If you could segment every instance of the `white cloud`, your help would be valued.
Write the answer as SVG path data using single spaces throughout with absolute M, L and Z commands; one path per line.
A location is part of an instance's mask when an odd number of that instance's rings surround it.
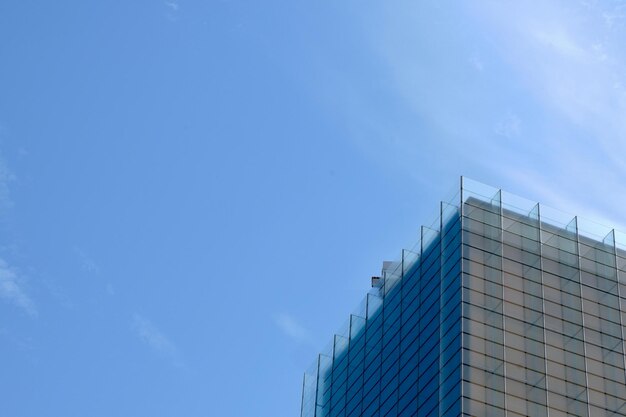
M 180 353 L 174 343 L 149 320 L 139 314 L 135 313 L 132 318 L 131 326 L 138 338 L 156 353 L 170 360 L 175 365 L 179 367 L 184 367 L 184 364 L 180 357 Z
M 507 74 L 501 74 L 522 85 L 524 89 L 537 103 L 537 108 L 530 110 L 530 123 L 545 124 L 532 135 L 524 138 L 527 143 L 536 143 L 541 152 L 533 155 L 520 151 L 507 157 L 498 170 L 502 176 L 513 177 L 518 173 L 534 172 L 532 180 L 518 182 L 523 186 L 531 189 L 553 201 L 557 193 L 572 201 L 577 201 L 584 212 L 602 212 L 618 224 L 626 224 L 626 216 L 621 209 L 626 203 L 626 184 L 622 180 L 626 174 L 626 106 L 626 55 L 622 46 L 626 30 L 623 6 L 615 7 L 613 3 L 600 1 L 586 4 L 567 1 L 546 3 L 507 3 L 507 7 L 497 2 L 481 3 L 479 15 L 487 17 L 484 22 L 488 32 L 498 39 L 500 54 L 507 64 Z M 501 133 L 507 130 L 503 127 L 496 132 Z M 495 161 L 501 155 L 493 155 Z
M 368 121 L 367 130 L 385 132 L 374 153 L 386 166 L 401 167 L 418 177 L 428 173 L 429 182 L 459 174 L 481 177 L 512 190 L 521 190 L 540 197 L 549 205 L 577 202 L 583 213 L 602 212 L 616 224 L 626 224 L 626 215 L 621 208 L 626 205 L 626 110 L 626 50 L 622 47 L 626 34 L 626 7 L 608 1 L 580 2 L 559 0 L 550 2 L 506 2 L 494 1 L 472 2 L 450 14 L 444 7 L 425 10 L 428 6 L 412 4 L 399 17 L 397 11 L 389 12 L 389 23 L 383 24 L 385 40 L 376 44 L 379 56 L 387 65 L 395 92 L 426 129 L 411 130 L 410 124 L 391 123 L 375 113 Z M 429 11 L 446 24 L 416 24 Z M 449 26 L 463 22 L 465 28 L 460 36 L 448 33 Z M 414 155 L 415 151 L 434 156 L 431 160 Z M 489 63 L 488 78 L 482 70 L 485 62 Z M 467 50 L 472 51 L 468 65 L 457 65 L 468 60 Z M 397 132 L 398 141 L 385 140 Z M 439 39 L 435 47 L 426 40 Z M 516 109 L 503 116 L 502 109 Z
M 556 53 L 572 58 L 585 59 L 587 55 L 587 52 L 576 41 L 571 34 L 558 29 L 552 29 L 549 33 L 542 30 L 532 33 L 536 41 Z
M 309 331 L 300 324 L 294 317 L 289 314 L 285 313 L 282 313 L 274 315 L 274 321 L 275 323 L 283 333 L 293 340 L 298 343 L 311 343 L 313 339 Z
M 174 1 L 164 1 L 163 4 L 166 8 L 165 12 L 164 13 L 164 17 L 168 20 L 173 23 L 178 22 L 180 18 L 179 11 L 180 13 L 180 5 L 178 2 Z
M 397 170 L 413 179 L 425 189 L 446 183 L 462 173 L 554 206 L 589 214 L 601 212 L 613 224 L 626 224 L 626 181 L 626 51 L 622 45 L 626 35 L 626 6 L 603 0 L 584 2 L 558 0 L 547 2 L 521 2 L 486 0 L 467 3 L 452 10 L 433 3 L 401 2 L 401 6 L 382 3 L 375 16 L 367 16 L 377 23 L 361 37 L 369 49 L 363 55 L 375 57 L 377 80 L 384 80 L 383 87 L 373 91 L 369 82 L 360 83 L 349 71 L 334 66 L 336 59 L 322 69 L 330 85 L 328 97 L 320 95 L 341 118 L 355 144 L 387 171 Z M 449 31 L 458 25 L 463 30 Z
M 0 259 L 0 298 L 14 305 L 22 310 L 31 317 L 36 318 L 38 315 L 38 311 L 34 302 L 25 291 L 23 287 L 23 279 L 15 268 L 9 266 L 4 260 Z
M 132 320 L 132 326 L 139 338 L 154 350 L 163 353 L 170 354 L 176 351 L 174 344 L 149 320 L 135 313 Z
M 178 11 L 180 7 L 178 3 L 170 1 L 166 1 L 163 3 L 173 11 L 176 12 Z

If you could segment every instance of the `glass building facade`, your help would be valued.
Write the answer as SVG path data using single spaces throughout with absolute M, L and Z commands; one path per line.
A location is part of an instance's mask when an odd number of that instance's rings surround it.
M 440 205 L 438 220 L 429 227 L 422 227 L 420 243 L 411 250 L 403 250 L 398 261 L 384 263 L 381 279 L 304 376 L 301 417 L 352 416 L 626 416 L 625 328 L 626 320 L 626 235 L 536 204 L 463 177 L 460 187 Z

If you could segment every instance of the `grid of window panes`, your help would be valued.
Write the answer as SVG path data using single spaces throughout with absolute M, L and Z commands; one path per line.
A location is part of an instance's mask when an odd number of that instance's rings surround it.
M 419 250 L 403 252 L 401 261 L 384 266 L 382 289 L 368 295 L 363 305 L 305 375 L 302 408 L 303 417 L 398 416 L 626 416 L 626 246 L 626 237 L 609 229 L 583 228 L 577 217 L 562 217 L 549 209 L 464 178 L 458 195 L 442 205 L 437 227 L 422 227 Z
M 624 365 L 624 317 L 620 312 L 620 301 L 626 305 L 619 294 L 624 294 L 623 279 L 624 252 L 616 249 L 614 232 L 609 233 L 603 240 L 580 236 L 576 217 L 560 227 L 542 220 L 538 204 L 524 215 L 502 207 L 501 192 L 488 199 L 467 198 L 463 209 L 463 415 L 518 416 L 626 416 L 626 385 Z
M 376 293 L 368 294 L 363 307 L 358 314 L 352 315 L 344 331 L 335 337 L 327 353 L 320 355 L 312 369 L 305 374 L 302 407 L 302 416 L 311 417 L 342 416 L 376 416 L 380 417 L 425 415 L 458 416 L 461 410 L 461 245 L 461 220 L 457 194 L 452 203 L 441 203 L 438 229 L 422 227 L 419 252 L 403 251 L 401 261 L 394 263 L 388 263 L 383 271 L 383 287 Z
M 464 393 L 463 410 L 466 415 L 476 416 L 481 415 L 504 416 L 506 411 L 509 416 L 546 416 L 546 365 L 545 361 L 541 262 L 538 217 L 530 212 L 528 216 L 502 215 L 500 194 L 496 194 L 489 202 L 469 198 L 463 206 L 463 359 Z

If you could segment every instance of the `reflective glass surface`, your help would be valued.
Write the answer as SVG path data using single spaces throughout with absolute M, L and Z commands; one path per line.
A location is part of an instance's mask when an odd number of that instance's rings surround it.
M 404 250 L 398 261 L 384 263 L 381 286 L 374 288 L 360 308 L 305 375 L 303 385 L 302 416 L 603 416 L 626 415 L 625 331 L 626 315 L 626 236 L 476 182 L 463 178 L 458 194 L 440 205 L 438 222 L 421 230 L 420 244 L 411 251 Z

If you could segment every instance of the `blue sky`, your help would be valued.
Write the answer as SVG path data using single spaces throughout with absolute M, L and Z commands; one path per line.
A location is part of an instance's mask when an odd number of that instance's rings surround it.
M 626 3 L 611 1 L 424 1 L 199 1 L 102 1 L 7 1 L 0 4 L 0 364 L 0 415 L 13 417 L 58 416 L 293 416 L 299 413 L 302 374 L 367 291 L 370 276 L 418 240 L 419 226 L 434 220 L 439 202 L 463 175 L 606 224 L 626 225 L 626 116 Z

